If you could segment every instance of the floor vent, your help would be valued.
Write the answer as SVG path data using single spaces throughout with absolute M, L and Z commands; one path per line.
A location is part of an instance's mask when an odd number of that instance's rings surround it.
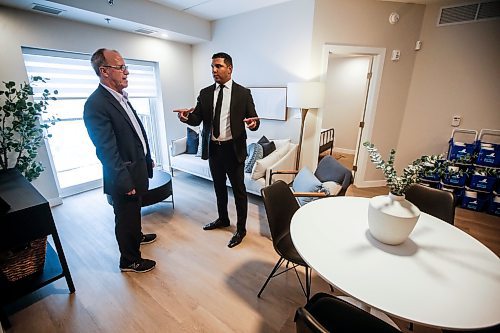
M 142 28 L 138 28 L 140 29 L 133 30 L 138 33 L 145 34 L 149 35 L 155 33 L 156 31 L 148 29 Z
M 32 9 L 37 11 L 53 15 L 58 15 L 65 11 L 64 10 L 56 8 L 43 5 L 35 3 L 33 3 L 33 5 Z
M 440 26 L 473 22 L 490 19 L 500 18 L 500 1 L 494 0 L 495 1 L 490 1 L 467 4 L 456 6 L 441 7 L 437 25 Z

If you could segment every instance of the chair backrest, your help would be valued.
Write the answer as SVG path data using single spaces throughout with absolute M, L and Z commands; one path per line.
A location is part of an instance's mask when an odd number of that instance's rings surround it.
M 324 293 L 318 293 L 311 298 L 304 308 L 299 308 L 295 314 L 296 330 L 297 333 L 314 333 L 337 332 L 343 333 L 352 332 L 363 332 L 394 333 L 401 332 L 393 326 L 363 310 L 347 302 L 332 295 Z
M 273 244 L 281 239 L 281 237 L 289 232 L 291 219 L 294 213 L 298 210 L 299 206 L 290 188 L 285 182 L 278 180 L 272 184 L 261 189 L 262 196 L 272 237 Z
M 418 184 L 413 184 L 405 191 L 405 198 L 414 204 L 422 211 L 449 223 L 454 225 L 455 207 L 453 194 L 447 191 L 432 188 Z
M 333 181 L 337 183 L 342 185 L 342 189 L 338 194 L 338 196 L 344 196 L 348 188 L 353 182 L 352 172 L 340 163 L 333 157 L 330 155 L 326 155 L 328 156 L 323 157 L 319 163 L 314 174 L 320 182 Z

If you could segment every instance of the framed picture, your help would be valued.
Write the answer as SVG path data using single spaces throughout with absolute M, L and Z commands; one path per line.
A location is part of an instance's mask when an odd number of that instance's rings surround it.
M 261 119 L 279 120 L 286 121 L 286 87 L 250 87 L 256 110 L 258 115 Z

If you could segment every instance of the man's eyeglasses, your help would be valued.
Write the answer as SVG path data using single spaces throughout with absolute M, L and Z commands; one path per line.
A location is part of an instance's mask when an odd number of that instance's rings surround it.
M 112 68 L 123 72 L 126 70 L 128 70 L 128 66 L 126 65 L 118 65 L 114 66 L 110 65 L 104 65 L 100 67 Z

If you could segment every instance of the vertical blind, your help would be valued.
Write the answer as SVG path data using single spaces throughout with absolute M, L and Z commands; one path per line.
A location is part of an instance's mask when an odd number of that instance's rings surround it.
M 58 90 L 57 99 L 87 98 L 97 87 L 99 80 L 90 63 L 90 55 L 59 51 L 46 50 L 23 47 L 22 50 L 28 77 L 39 76 L 47 80 L 48 83 L 33 85 L 35 97 L 41 97 L 44 88 L 50 91 Z M 154 63 L 130 60 L 126 60 L 129 70 L 129 85 L 126 90 L 130 98 L 152 98 L 157 97 L 155 70 Z

